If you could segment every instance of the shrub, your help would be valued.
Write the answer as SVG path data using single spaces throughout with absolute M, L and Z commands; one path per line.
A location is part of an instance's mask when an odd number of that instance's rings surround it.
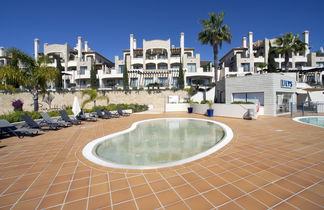
M 199 103 L 202 104 L 207 104 L 208 102 L 208 100 L 203 100 Z
M 14 106 L 14 111 L 23 111 L 23 104 L 24 104 L 22 100 L 18 99 L 17 100 L 13 100 L 12 103 L 13 108 Z
M 0 115 L 0 119 L 4 119 L 9 121 L 10 122 L 17 122 L 22 121 L 22 120 L 20 116 L 23 115 L 29 115 L 31 118 L 36 119 L 42 118 L 41 117 L 39 113 L 40 112 L 33 112 L 21 111 L 17 111 L 9 114 L 4 115 Z
M 24 115 L 28 115 L 33 119 L 41 119 L 40 112 L 16 111 L 18 112 L 13 112 L 8 114 L 0 115 L 0 119 L 4 119 L 7 120 L 12 123 L 13 122 L 18 122 L 23 121 L 20 116 L 26 114 Z M 119 104 L 122 109 L 132 109 L 133 112 L 140 112 L 148 110 L 148 106 L 147 105 L 133 104 Z M 109 111 L 117 110 L 117 104 L 110 104 L 107 106 L 97 106 L 100 108 L 104 110 L 111 110 Z M 51 117 L 55 117 L 60 116 L 58 111 L 54 110 L 56 111 L 51 111 L 47 112 Z M 91 108 L 93 109 L 83 109 L 83 111 L 87 113 L 94 112 L 95 112 L 95 107 Z M 73 115 L 72 109 L 73 108 L 70 107 L 66 108 L 68 115 Z
M 171 87 L 171 89 L 174 93 L 175 92 L 179 90 L 177 87 Z
M 230 104 L 255 104 L 252 102 L 239 101 L 235 101 Z

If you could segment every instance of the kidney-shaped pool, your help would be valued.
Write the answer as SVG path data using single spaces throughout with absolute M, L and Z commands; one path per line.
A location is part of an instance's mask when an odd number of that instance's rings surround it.
M 85 157 L 96 164 L 115 168 L 134 169 L 148 169 L 169 167 L 189 162 L 206 156 L 216 151 L 226 145 L 232 139 L 233 135 L 232 130 L 224 124 L 215 121 L 192 118 L 158 118 L 160 119 L 145 120 L 134 123 L 129 129 L 100 138 L 92 141 L 86 145 L 82 152 Z

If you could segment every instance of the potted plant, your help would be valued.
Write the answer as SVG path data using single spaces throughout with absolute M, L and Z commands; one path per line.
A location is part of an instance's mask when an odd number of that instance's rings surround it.
M 213 117 L 214 115 L 214 109 L 212 109 L 213 105 L 213 101 L 212 100 L 208 100 L 207 102 L 209 110 L 208 108 L 207 111 L 207 116 L 209 117 Z
M 193 107 L 191 106 L 195 103 L 194 102 L 193 100 L 189 100 L 188 102 L 189 103 L 188 112 L 188 113 L 192 113 L 193 111 Z

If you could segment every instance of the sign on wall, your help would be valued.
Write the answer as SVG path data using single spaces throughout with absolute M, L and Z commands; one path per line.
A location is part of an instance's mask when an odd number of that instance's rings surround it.
M 288 89 L 292 88 L 293 84 L 293 82 L 289 80 L 281 80 L 281 88 L 290 88 Z
M 168 103 L 178 103 L 179 101 L 179 96 L 168 96 Z

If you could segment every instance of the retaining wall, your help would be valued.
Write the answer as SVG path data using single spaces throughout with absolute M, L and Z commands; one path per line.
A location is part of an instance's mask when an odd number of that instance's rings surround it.
M 113 104 L 123 103 L 128 104 L 135 103 L 140 104 L 153 105 L 152 111 L 159 112 L 164 112 L 164 107 L 167 102 L 167 97 L 172 95 L 175 96 L 175 95 L 183 98 L 187 97 L 187 92 L 183 91 L 159 91 L 161 92 L 153 91 L 150 92 L 146 91 L 132 91 L 128 92 L 120 91 L 109 91 L 105 93 L 110 99 L 109 103 L 115 103 Z M 33 111 L 33 101 L 32 94 L 28 93 L 24 93 L 6 94 L 0 93 L 0 114 L 4 114 L 6 113 L 13 112 L 13 108 L 10 102 L 16 99 L 21 99 L 24 103 L 23 110 L 28 111 Z M 67 106 L 72 106 L 73 102 L 74 96 L 77 96 L 80 104 L 86 99 L 86 95 L 83 99 L 81 96 L 81 92 L 70 92 L 66 93 L 50 93 L 54 95 L 54 100 L 52 101 L 51 108 L 61 109 Z M 42 101 L 42 95 L 39 96 L 40 111 L 44 111 L 49 109 L 49 105 Z M 99 100 L 95 103 L 98 105 L 107 105 L 106 100 Z M 91 108 L 93 105 L 93 103 L 88 103 L 85 108 Z M 99 96 L 104 95 L 101 91 Z

